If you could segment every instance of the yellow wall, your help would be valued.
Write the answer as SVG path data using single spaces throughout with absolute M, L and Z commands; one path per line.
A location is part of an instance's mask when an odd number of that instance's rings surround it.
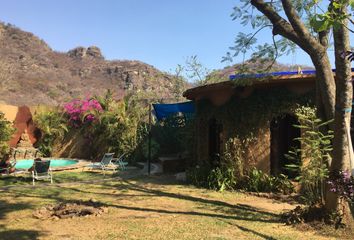
M 5 118 L 9 121 L 13 122 L 15 119 L 18 111 L 18 107 L 17 106 L 9 105 L 4 104 L 0 103 L 0 112 L 3 112 L 5 114 Z

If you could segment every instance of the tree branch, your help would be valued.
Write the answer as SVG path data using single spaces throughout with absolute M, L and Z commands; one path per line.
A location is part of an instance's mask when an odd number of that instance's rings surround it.
M 278 48 L 276 44 L 276 43 L 274 35 L 273 36 L 272 38 L 275 51 L 275 55 L 273 59 L 271 64 L 266 68 L 266 71 L 270 71 L 273 66 L 275 63 L 279 55 Z
M 316 38 L 312 36 L 306 27 L 297 13 L 295 9 L 290 0 L 281 0 L 285 13 L 290 23 L 297 34 L 310 44 L 315 47 L 319 47 L 319 42 L 316 39 Z M 320 46 L 323 46 L 322 43 Z
M 302 36 L 303 37 L 308 37 L 310 34 L 297 13 L 292 4 L 289 0 L 281 0 L 285 13 L 290 23 L 298 35 Z
M 273 34 L 275 35 L 279 34 L 286 38 L 290 40 L 302 48 L 303 50 L 309 54 L 313 54 L 315 49 L 319 50 L 324 51 L 325 49 L 318 41 L 309 34 L 310 38 L 305 38 L 300 32 L 296 32 L 293 26 L 287 21 L 278 14 L 270 4 L 266 3 L 262 0 L 251 0 L 250 3 L 266 16 L 270 20 L 273 25 Z M 287 0 L 281 0 L 287 2 L 290 4 Z
M 323 31 L 319 32 L 319 41 L 322 46 L 326 48 L 328 47 L 328 37 L 329 31 L 327 30 L 325 31 Z
M 273 7 L 268 3 L 266 3 L 262 0 L 250 0 L 251 4 L 255 7 L 261 12 L 270 20 L 273 25 L 273 34 L 275 35 L 279 34 L 283 35 L 293 41 L 298 41 L 299 37 L 298 36 L 291 25 L 275 11 Z
M 245 44 L 246 47 L 250 44 L 251 40 L 262 30 L 267 27 L 271 27 L 274 25 L 265 25 L 263 26 L 256 31 L 249 39 Z

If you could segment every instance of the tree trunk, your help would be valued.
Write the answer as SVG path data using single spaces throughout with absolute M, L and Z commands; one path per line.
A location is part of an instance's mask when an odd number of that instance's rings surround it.
M 336 88 L 333 74 L 330 62 L 328 56 L 326 52 L 315 51 L 311 53 L 309 53 L 316 70 L 316 103 L 318 111 L 318 114 L 321 119 L 326 121 L 334 118 L 335 106 L 335 90 Z M 331 130 L 334 130 L 334 124 L 330 125 Z
M 347 28 L 347 21 L 344 21 L 343 24 L 334 29 L 333 32 L 335 51 L 336 79 L 336 100 L 334 122 L 333 156 L 332 163 L 330 167 L 330 172 L 337 172 L 340 170 L 349 170 L 350 166 L 349 149 L 349 141 L 347 133 L 350 129 L 347 129 L 347 122 L 350 122 L 352 103 L 352 99 L 353 91 L 352 87 L 351 66 L 350 61 L 345 57 L 344 53 L 350 49 L 349 36 L 349 32 Z M 341 202 L 338 195 L 333 193 L 328 193 L 326 200 L 326 208 L 330 211 L 337 211 L 343 214 L 343 222 L 350 227 L 354 227 L 354 220 L 347 202 Z M 342 7 L 341 11 L 346 14 L 346 7 Z
M 327 54 L 328 40 L 327 42 L 328 30 L 319 34 L 319 39 L 312 36 L 301 19 L 293 5 L 291 0 L 281 0 L 282 5 L 287 19 L 280 15 L 272 5 L 272 1 L 256 0 L 250 0 L 250 3 L 266 16 L 273 25 L 273 35 L 278 34 L 293 42 L 309 54 L 316 69 L 316 74 L 317 80 L 316 84 L 317 98 L 316 100 L 320 116 L 324 120 L 330 120 L 334 118 L 336 120 L 330 126 L 335 135 L 333 142 L 334 151 L 330 169 L 331 171 L 348 169 L 349 161 L 348 140 L 346 132 L 346 122 L 350 120 L 350 115 L 349 110 L 352 104 L 352 95 L 351 72 L 349 61 L 343 57 L 343 51 L 350 50 L 348 30 L 346 21 L 339 25 L 334 31 L 336 66 L 336 76 L 337 82 L 335 83 L 329 59 Z M 338 197 L 333 194 L 329 194 L 326 198 L 326 206 L 328 210 L 333 211 L 344 209 L 345 221 L 350 222 L 352 219 L 347 204 L 340 204 Z M 347 5 L 343 3 L 343 7 L 334 10 L 338 12 L 338 19 L 347 14 Z

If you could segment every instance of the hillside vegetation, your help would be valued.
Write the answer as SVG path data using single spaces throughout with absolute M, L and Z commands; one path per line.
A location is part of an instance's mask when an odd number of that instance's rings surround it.
M 34 35 L 11 25 L 0 23 L 0 102 L 16 105 L 35 105 L 39 104 L 56 105 L 71 99 L 88 95 L 101 95 L 106 89 L 110 89 L 115 93 L 115 97 L 120 98 L 128 92 L 142 92 L 150 97 L 166 98 L 178 96 L 187 87 L 186 83 L 166 73 L 162 72 L 150 65 L 139 61 L 117 60 L 112 61 L 106 60 L 100 49 L 96 46 L 84 47 L 77 47 L 67 52 L 58 52 L 51 49 L 45 42 Z

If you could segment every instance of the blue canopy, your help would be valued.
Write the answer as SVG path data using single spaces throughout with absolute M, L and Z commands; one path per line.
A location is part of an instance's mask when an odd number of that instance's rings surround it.
M 176 114 L 181 113 L 187 116 L 190 116 L 194 114 L 195 112 L 195 107 L 194 102 L 190 101 L 188 102 L 179 103 L 169 104 L 153 104 L 154 110 L 155 110 L 155 114 L 158 120 L 160 120 Z
M 241 78 L 261 78 L 271 76 L 284 76 L 288 75 L 307 74 L 316 74 L 316 71 L 314 70 L 302 70 L 301 72 L 295 71 L 291 71 L 285 72 L 287 71 L 279 72 L 262 73 L 254 74 L 242 74 L 230 75 L 228 79 L 233 80 Z

